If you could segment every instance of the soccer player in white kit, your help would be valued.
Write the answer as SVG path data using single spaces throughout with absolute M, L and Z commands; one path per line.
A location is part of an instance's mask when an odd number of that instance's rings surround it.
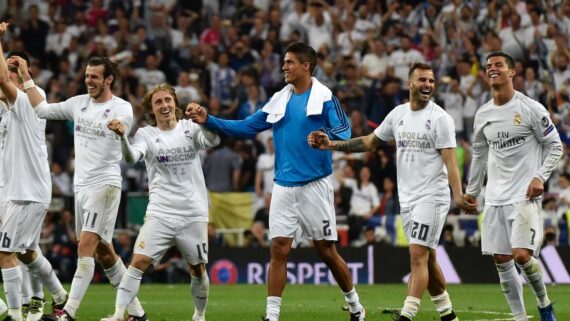
M 2 192 L 2 221 L 0 225 L 0 263 L 8 306 L 8 314 L 4 320 L 22 320 L 22 296 L 23 274 L 18 259 L 50 290 L 56 303 L 65 303 L 67 294 L 56 276 L 50 263 L 41 253 L 38 246 L 42 224 L 51 200 L 51 179 L 47 157 L 47 148 L 45 142 L 45 121 L 36 116 L 25 93 L 25 84 L 19 75 L 17 66 L 20 61 L 26 64 L 24 58 L 29 59 L 25 53 L 11 53 L 7 62 L 0 45 L 0 89 L 6 102 L 2 104 L 5 109 L 1 122 L 3 135 L 2 144 L 3 153 L 2 168 L 4 188 Z M 34 310 L 27 315 L 27 320 L 37 321 L 42 318 L 43 306 L 43 291 L 38 290 L 34 302 Z M 9 26 L 3 21 L 0 25 L 0 39 Z M 28 272 L 26 280 L 28 284 L 31 279 Z
M 107 123 L 112 119 L 120 119 L 129 129 L 133 120 L 132 108 L 129 103 L 113 94 L 112 87 L 119 74 L 116 63 L 105 57 L 92 57 L 88 63 L 85 73 L 85 82 L 88 94 L 76 96 L 60 103 L 48 104 L 33 83 L 27 69 L 20 64 L 20 71 L 25 81 L 27 94 L 36 113 L 40 118 L 53 119 L 72 119 L 75 124 L 74 139 L 75 157 L 75 173 L 74 178 L 76 229 L 79 241 L 78 250 L 78 263 L 68 300 L 58 317 L 60 321 L 74 320 L 80 304 L 94 275 L 95 257 L 102 265 L 112 285 L 117 286 L 125 273 L 126 269 L 120 257 L 116 255 L 112 245 L 112 239 L 120 198 L 121 179 L 119 162 L 122 156 L 120 138 L 112 131 L 107 128 Z M 143 321 L 148 319 L 136 298 L 128 308 L 129 320 Z
M 145 161 L 149 177 L 149 201 L 144 224 L 136 240 L 133 259 L 118 288 L 115 314 L 111 317 L 105 318 L 101 321 L 123 321 L 126 307 L 138 292 L 143 274 L 151 263 L 158 263 L 167 250 L 172 246 L 177 246 L 190 268 L 191 280 L 191 291 L 195 307 L 192 321 L 205 321 L 205 312 L 209 289 L 209 280 L 205 267 L 208 257 L 208 238 L 207 234 L 208 214 L 208 204 L 207 191 L 199 155 L 200 150 L 217 145 L 220 140 L 216 134 L 189 120 L 181 120 L 181 114 L 174 88 L 166 84 L 160 84 L 145 95 L 142 105 L 148 120 L 148 125 L 138 130 L 131 146 L 126 136 L 126 126 L 119 120 L 112 120 L 107 126 L 121 137 L 125 159 L 130 163 Z
M 381 124 L 372 134 L 347 141 L 332 141 L 321 131 L 312 132 L 308 137 L 309 145 L 315 148 L 355 152 L 374 151 L 382 141 L 396 140 L 397 150 L 397 166 L 398 190 L 401 207 L 401 214 L 409 246 L 411 266 L 411 275 L 408 282 L 408 295 L 400 312 L 398 321 L 408 321 L 414 319 L 419 309 L 423 293 L 427 289 L 442 321 L 457 321 L 446 287 L 444 276 L 436 260 L 436 249 L 450 206 L 450 185 L 453 192 L 455 205 L 463 209 L 471 211 L 475 210 L 474 204 L 470 204 L 464 201 L 456 154 L 455 126 L 451 117 L 439 106 L 430 100 L 435 89 L 435 80 L 432 68 L 428 64 L 416 63 L 410 68 L 407 82 L 410 93 L 410 102 L 395 107 Z
M 540 266 L 533 256 L 537 256 L 542 243 L 543 225 L 541 198 L 546 181 L 562 155 L 562 145 L 557 131 L 551 120 L 548 112 L 542 105 L 514 89 L 512 80 L 515 75 L 513 58 L 503 52 L 494 52 L 487 57 L 486 76 L 492 90 L 492 99 L 481 107 L 475 115 L 473 153 L 469 182 L 464 198 L 470 202 L 475 202 L 483 186 L 485 173 L 487 177 L 484 213 L 482 227 L 482 254 L 493 255 L 503 292 L 516 321 L 528 321 L 524 305 L 522 287 L 515 264 L 517 264 L 536 297 L 542 321 L 555 321 L 554 312 L 545 287 Z

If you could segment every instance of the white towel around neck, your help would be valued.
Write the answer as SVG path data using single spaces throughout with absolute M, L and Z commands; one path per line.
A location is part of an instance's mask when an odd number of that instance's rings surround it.
M 281 90 L 273 95 L 267 104 L 261 109 L 268 114 L 266 121 L 270 123 L 276 123 L 284 116 L 287 104 L 293 92 L 293 85 L 288 84 Z M 316 79 L 316 78 L 311 77 L 312 82 L 310 95 L 307 104 L 307 116 L 314 115 L 320 115 L 322 112 L 324 102 L 328 101 L 332 99 L 332 91 Z

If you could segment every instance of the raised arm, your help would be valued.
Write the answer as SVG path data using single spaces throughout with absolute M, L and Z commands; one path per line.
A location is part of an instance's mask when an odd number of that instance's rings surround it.
M 16 56 L 9 58 L 8 63 L 15 64 L 18 68 L 19 73 L 24 83 L 24 89 L 33 108 L 35 108 L 45 101 L 45 99 L 34 83 L 30 74 L 29 69 L 25 60 L 19 57 Z
M 11 81 L 10 77 L 10 73 L 7 62 L 4 57 L 4 53 L 1 44 L 0 46 L 0 89 L 3 95 L 9 103 L 13 104 L 15 102 L 17 95 L 17 89 L 15 85 Z M 0 22 L 0 40 L 8 28 L 9 24 L 5 22 Z M 9 108 L 9 104 L 4 104 L 6 108 Z

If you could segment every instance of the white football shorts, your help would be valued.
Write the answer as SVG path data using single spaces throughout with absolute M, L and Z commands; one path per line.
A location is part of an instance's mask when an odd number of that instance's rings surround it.
M 334 194 L 331 177 L 329 176 L 324 178 L 314 181 L 302 186 L 290 187 L 286 187 L 274 184 L 270 208 L 269 221 L 269 238 L 282 237 L 295 238 L 300 227 L 303 237 L 310 237 L 314 240 L 328 240 L 337 241 L 336 218 L 334 208 Z
M 134 248 L 134 254 L 141 254 L 152 258 L 154 264 L 158 263 L 169 248 L 175 245 L 183 256 L 184 260 L 191 265 L 195 265 L 208 262 L 208 247 L 207 222 L 195 222 L 166 218 L 161 218 L 154 216 L 145 216 L 145 221 L 136 240 Z
M 490 255 L 497 254 L 512 255 L 512 248 L 525 248 L 533 251 L 533 256 L 538 256 L 542 242 L 543 234 L 543 224 L 541 202 L 540 198 L 535 200 L 521 202 L 502 206 L 485 206 L 482 224 L 481 242 L 483 254 Z
M 49 207 L 49 203 L 42 203 L 26 201 L 9 201 L 4 203 L 5 212 L 2 218 L 2 222 L 0 225 L 0 251 L 14 253 L 24 253 L 29 249 L 35 249 L 38 243 L 44 218 Z
M 410 244 L 416 244 L 425 246 L 433 249 L 437 248 L 450 206 L 450 201 L 442 201 L 434 200 L 432 201 L 423 201 L 408 207 L 402 207 L 401 212 L 403 226 L 407 239 Z
M 95 186 L 83 188 L 75 193 L 75 201 L 76 233 L 79 240 L 82 231 L 92 232 L 100 236 L 103 242 L 111 245 L 120 201 L 121 191 L 119 187 L 104 184 Z

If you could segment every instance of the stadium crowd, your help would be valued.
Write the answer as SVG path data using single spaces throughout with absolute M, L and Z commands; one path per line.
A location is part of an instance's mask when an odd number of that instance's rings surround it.
M 458 141 L 458 158 L 464 185 L 468 175 L 474 115 L 479 107 L 491 98 L 484 74 L 485 56 L 492 51 L 504 50 L 516 59 L 515 88 L 547 107 L 560 133 L 566 151 L 570 139 L 570 1 L 496 1 L 429 0 L 425 1 L 329 0 L 192 0 L 90 0 L 9 0 L 0 2 L 1 21 L 10 22 L 10 30 L 3 38 L 5 51 L 22 50 L 33 56 L 32 67 L 35 83 L 46 91 L 48 102 L 59 102 L 85 91 L 83 76 L 86 62 L 93 56 L 108 56 L 120 62 L 121 80 L 115 84 L 115 93 L 132 103 L 136 123 L 130 135 L 145 124 L 141 103 L 143 95 L 155 85 L 166 82 L 174 85 L 181 106 L 195 101 L 207 107 L 210 114 L 227 119 L 243 119 L 261 107 L 284 84 L 281 69 L 284 48 L 290 43 L 304 41 L 317 50 L 318 58 L 314 76 L 334 91 L 351 122 L 353 137 L 369 134 L 394 107 L 406 101 L 408 96 L 405 82 L 410 64 L 420 60 L 433 66 L 438 84 L 435 99 L 454 119 Z M 335 153 L 337 219 L 348 226 L 348 239 L 355 246 L 377 242 L 396 243 L 389 230 L 399 212 L 394 146 L 386 144 L 376 151 L 359 154 Z M 202 155 L 207 188 L 212 192 L 252 192 L 258 200 L 253 224 L 247 235 L 251 245 L 265 246 L 268 209 L 272 185 L 274 152 L 270 134 L 263 133 L 253 140 L 223 139 L 221 146 Z M 73 271 L 76 260 L 72 180 L 74 168 L 73 127 L 72 121 L 49 121 L 47 131 L 54 199 L 42 232 L 43 252 L 60 272 Z M 543 203 L 545 218 L 545 242 L 568 246 L 568 210 L 570 206 L 570 157 L 565 153 L 559 167 L 547 183 Z M 129 193 L 149 190 L 144 164 L 129 166 L 123 162 L 123 204 L 117 225 L 124 229 L 116 235 L 117 252 L 126 263 L 132 253 L 133 234 L 127 221 L 125 204 Z M 452 208 L 442 240 L 446 245 L 478 245 L 477 220 Z M 164 278 L 172 278 L 178 260 L 171 260 L 156 268 L 165 271 Z M 222 242 L 212 234 L 212 246 Z M 69 281 L 73 274 L 61 277 Z

